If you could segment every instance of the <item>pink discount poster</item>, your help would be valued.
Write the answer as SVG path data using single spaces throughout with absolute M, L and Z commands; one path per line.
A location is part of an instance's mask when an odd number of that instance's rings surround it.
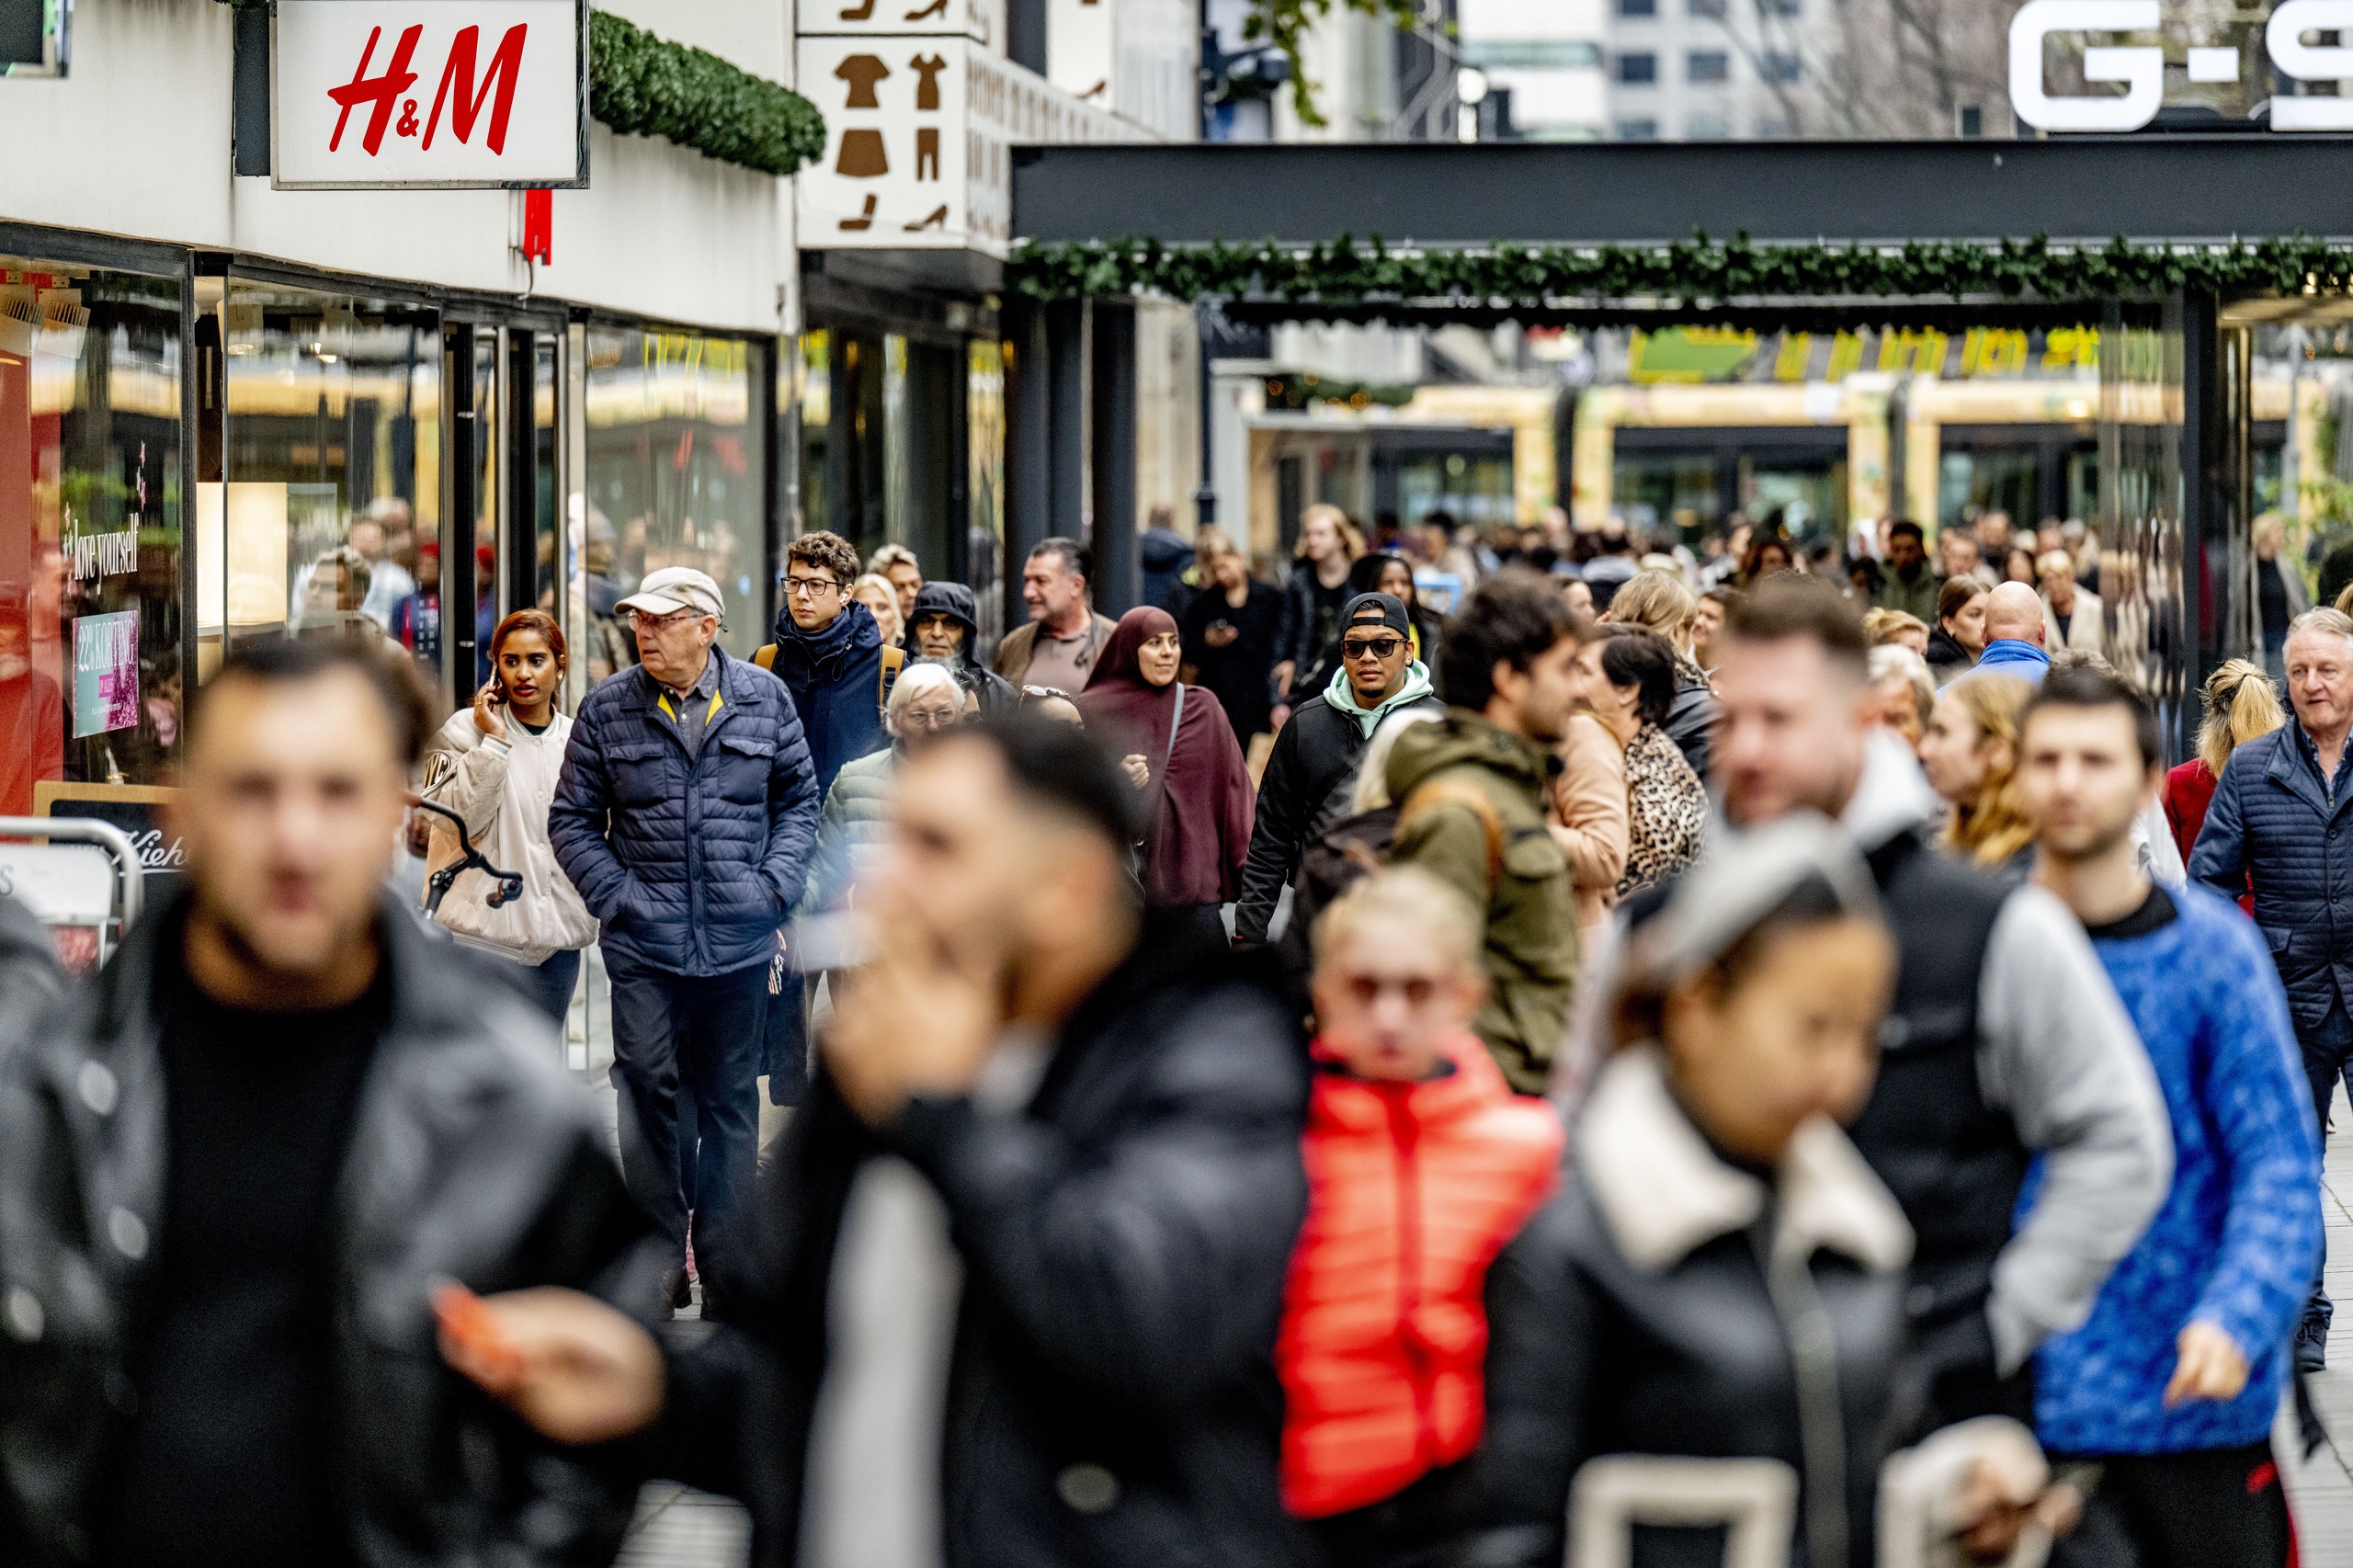
M 74 620 L 74 733 L 77 738 L 135 725 L 139 721 L 138 611 L 85 615 Z

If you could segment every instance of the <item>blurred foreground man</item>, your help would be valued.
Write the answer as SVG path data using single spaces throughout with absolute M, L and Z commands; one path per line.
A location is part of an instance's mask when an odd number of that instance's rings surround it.
M 492 1302 L 504 1343 L 488 1358 L 449 1346 L 453 1359 L 548 1431 L 579 1437 L 651 1422 L 662 1472 L 745 1499 L 756 1517 L 754 1563 L 891 1568 L 1281 1562 L 1292 1550 L 1275 1484 L 1282 1403 L 1270 1360 L 1306 1187 L 1298 1148 L 1306 1097 L 1305 1056 L 1279 1001 L 1217 943 L 1152 925 L 1126 868 L 1136 791 L 1083 731 L 1017 715 L 939 739 L 899 772 L 892 852 L 869 907 L 881 949 L 851 985 L 765 1205 L 764 1288 L 736 1320 L 650 1369 L 642 1331 L 582 1297 L 541 1292 Z
M 653 1306 L 663 1265 L 609 1158 L 590 1103 L 565 1076 L 545 1017 L 455 949 L 432 943 L 382 890 L 425 717 L 397 676 L 342 639 L 244 643 L 201 689 L 192 717 L 175 824 L 188 861 L 184 890 L 144 917 L 96 982 L 50 1008 L 38 1030 L 0 1061 L 0 1562 L 149 1568 L 313 1568 L 608 1562 L 631 1515 L 634 1494 L 594 1457 L 552 1447 L 435 1364 L 432 1290 L 445 1279 L 488 1290 L 562 1283 L 632 1311 Z
M 2046 1338 L 2082 1324 L 2099 1286 L 2164 1200 L 2172 1168 L 2165 1106 L 2142 1045 L 2073 915 L 2042 888 L 2012 889 L 1935 852 L 1928 836 L 1937 802 L 1902 740 L 1867 722 L 1867 645 L 1859 617 L 1824 584 L 1772 581 L 1734 611 L 1717 686 L 1726 711 L 1713 756 L 1725 814 L 1735 827 L 1751 827 L 1808 806 L 1839 820 L 1866 856 L 1899 950 L 1898 984 L 1872 1096 L 1850 1131 L 1854 1142 L 1903 1207 L 1917 1238 L 1906 1304 L 1924 1408 L 1918 1431 L 1989 1413 L 2032 1420 L 2029 1357 Z M 2022 1214 L 2018 1202 L 2029 1163 L 2040 1156 L 2039 1196 Z

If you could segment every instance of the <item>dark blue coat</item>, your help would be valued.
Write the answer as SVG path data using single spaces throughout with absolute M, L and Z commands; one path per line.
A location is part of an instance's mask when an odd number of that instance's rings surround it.
M 785 612 L 779 614 L 774 673 L 786 686 L 801 722 L 815 771 L 820 801 L 843 764 L 890 745 L 880 702 L 882 639 L 879 624 L 863 603 L 852 598 L 829 625 L 815 632 L 802 631 Z
M 2252 872 L 2255 922 L 2262 929 L 2286 990 L 2298 1034 L 2310 1040 L 2323 1024 L 2336 996 L 2353 997 L 2353 823 L 2347 811 L 2353 799 L 2347 768 L 2340 767 L 2332 807 L 2322 787 L 2316 763 L 2298 722 L 2240 744 L 2223 771 L 2190 858 L 2188 875 L 2234 898 L 2244 888 L 2243 874 Z
M 658 707 L 662 690 L 640 665 L 617 673 L 594 688 L 577 713 L 548 819 L 554 856 L 602 926 L 602 945 L 608 956 L 678 974 L 714 976 L 768 961 L 776 931 L 801 892 L 822 801 L 801 724 L 781 681 L 715 647 L 720 703 L 691 762 L 673 720 Z

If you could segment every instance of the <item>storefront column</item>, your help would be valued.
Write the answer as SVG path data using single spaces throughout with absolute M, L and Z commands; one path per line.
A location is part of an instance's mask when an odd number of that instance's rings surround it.
M 1032 547 L 1052 533 L 1050 476 L 1052 420 L 1049 369 L 1050 347 L 1046 309 L 1031 301 L 1009 297 L 1006 301 L 1003 328 L 1007 347 L 1007 426 L 1004 459 L 1006 494 L 1002 581 L 1005 627 L 1023 625 L 1029 617 L 1021 595 L 1021 567 Z
M 2218 301 L 2210 294 L 2182 296 L 2179 312 L 2182 360 L 2183 591 L 2193 635 L 2184 639 L 2180 699 L 2175 718 L 2176 757 L 2194 755 L 2198 709 L 2195 695 L 2214 667 L 2232 658 L 2260 658 L 2253 576 L 2251 492 L 2251 348 L 2246 329 L 2221 324 Z
M 1096 574 L 1093 594 L 1097 611 L 1116 619 L 1139 602 L 1141 594 L 1136 497 L 1136 312 L 1133 304 L 1107 302 L 1093 306 L 1090 403 L 1092 505 Z
M 1084 537 L 1090 500 L 1086 480 L 1087 456 L 1086 438 L 1089 302 L 1051 305 L 1046 312 L 1050 415 L 1048 532 L 1052 535 L 1075 539 Z

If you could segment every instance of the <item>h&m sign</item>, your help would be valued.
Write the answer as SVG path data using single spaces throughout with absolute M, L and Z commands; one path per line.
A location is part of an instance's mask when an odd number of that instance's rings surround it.
M 2163 105 L 2166 51 L 2156 43 L 2087 45 L 2082 51 L 2082 75 L 2088 84 L 2122 84 L 2124 93 L 2052 95 L 2044 83 L 2044 41 L 2061 34 L 2155 34 L 2162 28 L 2160 0 L 2030 0 L 2013 18 L 2009 34 L 2009 96 L 2016 113 L 2025 123 L 2048 131 L 2130 132 L 2151 123 Z M 2264 52 L 2271 68 L 2291 82 L 2337 82 L 2353 77 L 2353 49 L 2306 38 L 2353 33 L 2353 0 L 2283 0 L 2272 10 L 2264 32 Z M 2353 130 L 2353 97 L 2300 97 L 2280 93 L 2269 98 L 2269 127 L 2278 131 L 2340 131 Z M 2239 83 L 2245 62 L 2238 46 L 2187 48 L 2186 74 L 2191 83 Z
M 275 8 L 272 50 L 273 183 L 283 188 L 581 187 L 586 185 L 586 0 L 279 0 Z

